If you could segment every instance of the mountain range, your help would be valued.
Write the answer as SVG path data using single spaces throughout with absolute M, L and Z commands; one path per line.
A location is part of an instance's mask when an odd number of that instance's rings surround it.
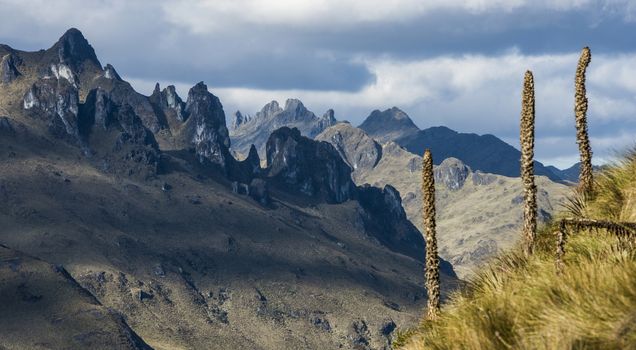
M 523 191 L 520 179 L 473 169 L 457 158 L 450 157 L 442 160 L 433 158 L 438 165 L 434 167 L 436 186 L 437 231 L 439 254 L 452 263 L 458 275 L 463 278 L 470 276 L 482 265 L 499 252 L 512 247 L 518 240 L 522 222 L 523 200 Z M 353 179 L 358 184 L 368 183 L 377 186 L 391 185 L 401 193 L 407 217 L 422 231 L 423 225 L 421 212 L 422 204 L 420 192 L 421 186 L 421 156 L 411 153 L 393 141 L 382 144 L 372 138 L 361 129 L 346 123 L 340 123 L 325 130 L 315 139 L 331 143 L 353 170 Z M 540 222 L 546 222 L 558 208 L 570 190 L 567 186 L 553 181 L 542 175 L 535 178 L 540 189 L 538 193 L 539 217 Z
M 318 118 L 315 114 L 307 109 L 299 99 L 288 99 L 285 103 L 284 108 L 281 108 L 277 101 L 272 101 L 264 106 L 260 111 L 251 116 L 247 114 L 243 114 L 239 111 L 234 113 L 230 129 L 230 135 L 233 144 L 232 148 L 240 157 L 248 153 L 251 145 L 255 145 L 258 152 L 261 156 L 265 154 L 265 146 L 270 134 L 281 127 L 297 128 L 303 136 L 313 138 L 329 126 L 336 124 L 336 120 L 332 109 L 325 112 L 322 117 Z
M 461 159 L 468 166 L 475 170 L 512 177 L 519 177 L 521 155 L 520 151 L 496 137 L 488 134 L 483 135 L 460 133 L 443 126 L 433 127 L 421 130 L 413 123 L 409 116 L 396 107 L 381 112 L 377 110 L 372 112 L 359 127 L 369 135 L 381 142 L 393 141 L 412 153 L 422 155 L 425 149 L 430 149 L 436 157 L 436 164 L 450 157 Z M 535 174 L 545 176 L 554 181 L 560 181 L 569 180 L 554 172 L 555 168 L 550 168 L 535 160 Z
M 399 191 L 408 219 L 422 231 L 420 188 L 421 155 L 425 148 L 431 148 L 437 168 L 436 174 L 440 174 L 437 199 L 440 255 L 451 262 L 460 277 L 465 278 L 499 252 L 516 245 L 522 217 L 522 193 L 521 182 L 518 177 L 520 152 L 495 136 L 458 133 L 446 127 L 436 127 L 420 130 L 405 112 L 395 107 L 382 111 L 374 109 L 358 128 L 347 122 L 332 121 L 314 140 L 330 142 L 352 171 L 353 180 L 359 187 L 367 183 L 380 187 L 390 185 Z M 545 223 L 558 208 L 570 190 L 566 184 L 576 182 L 577 171 L 572 169 L 564 171 L 535 162 L 535 168 L 542 190 L 538 195 L 541 221 Z M 303 125 L 307 135 L 324 128 L 326 124 L 316 124 L 317 119 L 313 113 L 285 113 L 295 118 L 263 118 L 264 112 L 260 112 L 259 117 L 249 120 L 250 128 L 242 129 L 241 134 L 233 133 L 233 142 L 252 141 L 265 138 L 263 130 L 270 130 L 272 121 L 278 122 L 277 126 L 284 125 L 287 119 L 291 125 Z M 268 104 L 263 110 L 271 109 Z
M 424 240 L 403 209 L 401 195 L 393 186 L 356 185 L 349 167 L 332 144 L 306 138 L 299 129 L 282 127 L 268 134 L 262 154 L 250 146 L 242 160 L 235 159 L 221 101 L 201 82 L 191 88 L 184 102 L 171 85 L 163 89 L 158 84 L 150 97 L 138 93 L 110 65 L 102 66 L 94 50 L 78 29 L 70 29 L 49 49 L 29 53 L 0 45 L 0 201 L 0 348 L 62 348 L 173 349 L 177 348 L 262 349 L 299 348 L 388 349 L 396 328 L 416 324 L 427 299 L 423 280 Z M 445 296 L 460 284 L 451 264 L 442 259 L 442 286 Z M 290 101 L 279 115 L 294 110 L 307 117 L 300 103 Z M 261 167 L 261 157 L 266 158 L 266 167 Z M 323 119 L 333 124 L 333 116 Z

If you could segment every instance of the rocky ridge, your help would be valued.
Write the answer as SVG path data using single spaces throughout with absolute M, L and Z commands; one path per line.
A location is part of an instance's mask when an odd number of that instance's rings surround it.
M 296 128 L 300 131 L 301 135 L 312 138 L 328 127 L 337 123 L 333 110 L 329 110 L 320 118 L 306 108 L 300 100 L 296 99 L 288 99 L 282 109 L 277 101 L 272 101 L 264 106 L 260 111 L 251 116 L 244 115 L 238 110 L 234 115 L 231 124 L 230 135 L 233 145 L 231 149 L 240 155 L 245 155 L 252 144 L 256 146 L 258 152 L 264 157 L 265 151 L 265 146 L 270 134 L 276 130 L 282 127 Z
M 489 173 L 513 177 L 518 177 L 520 169 L 520 151 L 493 135 L 481 135 L 465 133 L 460 133 L 443 126 L 429 128 L 421 130 L 415 125 L 407 114 L 395 107 L 382 112 L 375 110 L 358 127 L 382 144 L 392 140 L 410 152 L 416 154 L 423 154 L 424 150 L 428 148 L 436 155 L 436 164 L 449 157 L 457 158 L 473 169 Z M 535 162 L 535 174 L 545 176 L 556 182 L 562 182 L 566 181 L 561 176 L 539 162 Z
M 522 189 L 520 179 L 476 171 L 455 157 L 441 160 L 433 153 L 434 160 L 439 164 L 434 167 L 436 190 L 438 241 L 441 256 L 451 262 L 460 276 L 465 277 L 499 251 L 511 247 L 517 240 L 522 218 Z M 377 187 L 392 186 L 402 194 L 402 202 L 408 219 L 422 230 L 420 189 L 421 185 L 421 157 L 409 152 L 393 141 L 381 145 L 362 130 L 344 122 L 326 130 L 315 138 L 333 144 L 347 162 L 355 164 L 352 177 L 358 185 L 368 183 Z M 538 197 L 541 221 L 547 220 L 568 192 L 567 187 L 541 176 L 537 178 L 539 190 Z
M 417 133 L 419 129 L 405 112 L 396 107 L 391 108 L 383 111 L 377 110 L 372 111 L 368 117 L 358 127 L 367 134 L 381 143 L 391 141 Z

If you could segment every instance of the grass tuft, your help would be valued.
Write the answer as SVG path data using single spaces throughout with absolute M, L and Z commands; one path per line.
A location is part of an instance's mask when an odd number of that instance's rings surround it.
M 421 349 L 636 349 L 636 245 L 633 238 L 625 239 L 602 229 L 584 230 L 569 236 L 563 261 L 564 267 L 562 274 L 556 275 L 554 263 L 558 218 L 538 231 L 534 255 L 526 257 L 520 246 L 497 257 L 470 281 L 465 289 L 454 293 L 443 307 L 438 319 L 434 321 L 426 320 L 416 329 L 401 332 L 395 347 L 408 350 Z M 610 166 L 597 176 L 595 186 L 596 192 L 594 198 L 574 198 L 562 215 L 582 217 L 599 220 L 636 221 L 636 148 L 626 154 L 623 159 Z

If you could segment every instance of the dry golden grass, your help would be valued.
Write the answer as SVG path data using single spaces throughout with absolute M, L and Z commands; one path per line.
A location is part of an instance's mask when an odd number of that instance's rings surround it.
M 535 255 L 525 258 L 520 247 L 502 255 L 470 281 L 466 289 L 453 295 L 442 309 L 442 313 L 436 322 L 424 321 L 417 330 L 403 331 L 395 345 L 404 349 L 636 349 L 636 249 L 633 241 L 620 240 L 614 235 L 598 230 L 575 233 L 569 238 L 564 259 L 565 267 L 562 275 L 556 275 L 554 263 L 555 241 L 553 225 L 547 225 L 538 234 Z M 634 194 L 636 187 L 636 151 L 631 151 L 620 161 L 606 169 L 597 179 L 597 194 L 593 200 L 579 201 L 576 214 L 595 219 L 633 221 L 635 213 Z

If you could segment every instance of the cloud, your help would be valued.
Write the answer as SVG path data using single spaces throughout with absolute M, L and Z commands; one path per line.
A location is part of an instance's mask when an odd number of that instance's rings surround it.
M 466 0 L 368 0 L 364 1 L 350 0 L 280 0 L 276 1 L 258 0 L 211 0 L 194 2 L 182 0 L 180 1 L 163 3 L 162 7 L 169 21 L 176 25 L 185 26 L 195 33 L 223 31 L 228 23 L 224 19 L 244 25 L 282 25 L 287 27 L 304 28 L 318 27 L 322 28 L 349 27 L 367 23 L 400 22 L 442 11 L 462 12 L 473 15 L 488 13 L 507 13 L 529 9 L 537 9 L 559 11 L 575 10 L 588 7 L 596 7 L 614 12 L 619 9 L 631 8 L 628 1 L 560 0 Z M 209 20 L 212 18 L 221 20 Z
M 564 159 L 577 154 L 572 135 L 572 90 L 574 69 L 580 46 L 591 45 L 594 54 L 589 76 L 590 124 L 593 140 L 612 139 L 612 135 L 636 132 L 636 72 L 633 33 L 636 28 L 636 4 L 629 0 L 377 0 L 359 1 L 351 0 L 275 1 L 253 0 L 177 1 L 157 0 L 59 0 L 0 0 L 0 12 L 6 15 L 0 23 L 0 41 L 16 48 L 34 50 L 49 47 L 71 26 L 80 28 L 96 50 L 102 63 L 112 63 L 123 77 L 134 78 L 132 84 L 149 94 L 155 82 L 176 83 L 182 95 L 196 82 L 204 80 L 221 99 L 228 111 L 254 112 L 271 100 L 298 96 L 317 114 L 334 107 L 338 117 L 358 123 L 372 110 L 397 105 L 410 114 L 421 127 L 445 125 L 464 132 L 491 133 L 515 143 L 517 136 L 521 81 L 525 68 L 534 70 L 537 87 L 538 156 L 544 159 Z M 596 155 L 602 154 L 607 145 L 599 140 Z M 551 144 L 545 138 L 563 138 L 568 141 Z M 625 138 L 617 137 L 617 143 L 626 144 Z
M 169 21 L 176 25 L 186 26 L 194 32 L 199 33 L 224 30 L 226 23 L 223 19 L 227 19 L 245 25 L 282 25 L 296 27 L 354 26 L 361 23 L 402 21 L 416 17 L 434 10 L 449 8 L 457 8 L 473 12 L 480 12 L 493 8 L 501 8 L 509 10 L 524 3 L 519 0 L 503 0 L 483 1 L 477 0 L 459 1 L 455 0 L 439 1 L 397 0 L 390 1 L 378 0 L 357 1 L 351 0 L 315 0 L 311 1 L 295 0 L 280 0 L 276 1 L 256 0 L 214 0 L 193 2 L 183 0 L 172 3 L 163 3 L 162 6 Z M 216 18 L 222 20 L 216 22 L 209 18 Z

